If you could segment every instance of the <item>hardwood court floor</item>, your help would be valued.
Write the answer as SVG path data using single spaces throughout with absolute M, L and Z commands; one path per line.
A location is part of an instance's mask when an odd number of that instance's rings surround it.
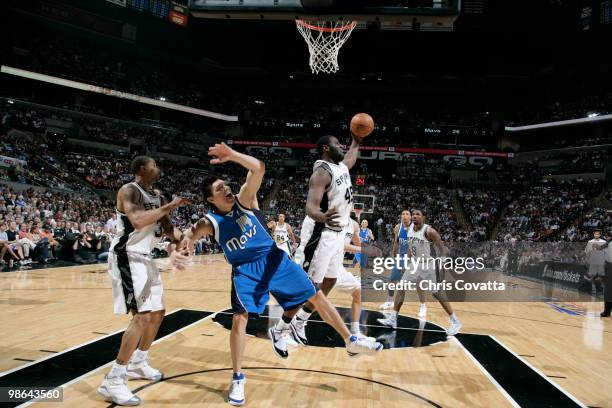
M 376 356 L 349 358 L 343 348 L 311 346 L 292 350 L 288 360 L 281 360 L 274 355 L 268 340 L 253 337 L 248 340 L 244 363 L 247 379 L 246 394 L 248 407 L 348 407 L 467 406 L 494 407 L 513 406 L 512 401 L 487 371 L 504 370 L 505 361 L 487 360 L 486 371 L 456 338 L 423 347 L 386 349 Z M 612 407 L 612 390 L 606 378 L 612 373 L 612 319 L 599 319 L 601 303 L 584 303 L 555 308 L 543 303 L 455 303 L 454 307 L 464 326 L 461 332 L 485 334 L 492 336 L 587 407 Z M 50 357 L 88 342 L 94 342 L 126 327 L 130 317 L 113 315 L 110 288 L 103 264 L 0 274 L 0 320 L 2 331 L 0 338 L 0 369 L 6 373 L 32 361 Z M 151 349 L 151 363 L 165 372 L 167 380 L 156 384 L 139 381 L 130 382 L 131 388 L 144 387 L 137 392 L 147 407 L 204 405 L 224 407 L 231 373 L 228 330 L 215 322 L 211 315 L 160 340 Z M 163 271 L 165 305 L 168 313 L 181 309 L 216 312 L 228 309 L 230 302 L 230 269 L 221 256 L 198 257 L 186 271 Z M 63 406 L 74 407 L 109 406 L 94 392 L 108 369 L 109 359 L 97 369 L 73 380 L 65 389 Z M 446 327 L 449 319 L 437 303 L 429 302 L 428 321 Z M 338 306 L 350 307 L 350 299 L 332 292 L 331 299 Z M 418 305 L 411 303 L 404 306 L 401 315 L 415 316 Z M 364 309 L 376 310 L 378 304 L 366 303 Z M 34 406 L 57 407 L 57 403 L 39 403 Z M 568 307 L 580 315 L 562 313 Z M 54 370 L 47 370 L 49 378 L 54 377 Z

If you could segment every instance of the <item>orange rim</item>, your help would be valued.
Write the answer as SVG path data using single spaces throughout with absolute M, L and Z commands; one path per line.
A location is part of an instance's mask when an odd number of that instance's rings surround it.
M 312 25 L 302 20 L 297 19 L 296 22 L 298 24 L 309 29 L 322 32 L 339 32 L 347 30 L 353 28 L 357 25 L 357 21 L 352 21 L 348 22 L 345 26 L 339 27 L 329 28 Z

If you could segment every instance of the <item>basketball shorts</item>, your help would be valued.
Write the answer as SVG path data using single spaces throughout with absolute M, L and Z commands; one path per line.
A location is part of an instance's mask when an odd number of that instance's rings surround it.
M 108 260 L 108 272 L 111 279 L 115 314 L 124 314 L 133 310 L 139 312 L 157 311 L 166 309 L 163 303 L 163 286 L 159 269 L 153 260 L 147 255 L 135 253 L 116 253 L 110 250 Z
M 592 263 L 594 264 L 589 264 L 588 270 L 588 274 L 592 276 L 604 276 L 605 273 L 604 264 Z
M 309 218 L 306 218 L 303 223 L 300 237 L 301 243 L 295 255 L 294 260 L 297 264 L 302 266 L 314 283 L 318 284 L 322 282 L 324 278 L 337 278 L 340 272 L 344 269 L 343 265 L 344 253 L 344 235 L 343 231 L 334 231 L 327 228 L 323 224 L 318 224 Z
M 299 306 L 315 295 L 318 290 L 301 267 L 289 259 L 288 254 L 274 246 L 269 254 L 251 262 L 237 265 L 232 268 L 232 287 L 231 296 L 232 312 L 239 313 L 261 314 L 267 304 L 271 293 L 284 310 L 291 310 Z
M 343 267 L 338 275 L 337 280 L 335 284 L 333 289 L 337 290 L 343 293 L 350 295 L 361 287 L 361 283 L 359 279 L 345 269 Z

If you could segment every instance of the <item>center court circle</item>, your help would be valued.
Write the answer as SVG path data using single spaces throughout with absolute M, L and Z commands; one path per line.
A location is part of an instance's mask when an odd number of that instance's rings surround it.
M 430 346 L 447 340 L 446 332 L 444 328 L 433 323 L 407 316 L 397 315 L 397 329 L 383 326 L 376 320 L 385 316 L 378 311 L 362 310 L 361 326 L 362 334 L 375 338 L 382 343 L 385 349 L 402 348 L 412 348 Z M 345 347 L 344 340 L 336 333 L 334 329 L 322 320 L 316 311 L 309 320 L 306 330 L 309 346 L 324 347 Z M 267 339 L 268 328 L 273 326 L 282 315 L 282 309 L 276 305 L 268 305 L 259 317 L 250 317 L 247 326 L 247 334 L 257 337 Z M 213 321 L 230 331 L 232 324 L 232 313 L 229 308 L 213 316 Z M 350 322 L 351 308 L 337 307 L 338 312 L 345 322 Z

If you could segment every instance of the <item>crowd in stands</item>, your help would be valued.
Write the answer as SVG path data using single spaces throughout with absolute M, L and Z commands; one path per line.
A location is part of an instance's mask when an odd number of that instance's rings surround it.
M 533 98 L 533 103 L 526 104 L 523 97 L 511 102 L 473 99 L 468 102 L 462 97 L 431 98 L 425 93 L 412 95 L 408 99 L 403 94 L 371 97 L 367 100 L 344 92 L 308 93 L 308 105 L 303 104 L 304 95 L 299 91 L 290 96 L 276 94 L 272 91 L 254 94 L 252 90 L 235 89 L 230 92 L 217 85 L 206 76 L 199 75 L 196 64 L 187 60 L 175 61 L 162 58 L 156 53 L 133 52 L 123 47 L 112 48 L 108 44 L 48 29 L 39 28 L 25 35 L 10 32 L 3 45 L 8 64 L 36 71 L 83 81 L 154 98 L 163 98 L 175 103 L 231 114 L 241 114 L 246 137 L 280 140 L 295 140 L 296 135 L 288 124 L 297 123 L 309 129 L 296 137 L 308 142 L 317 132 L 311 127 L 315 124 L 334 132 L 339 132 L 353 113 L 360 111 L 373 112 L 378 125 L 377 143 L 381 145 L 409 146 L 427 143 L 414 136 L 429 128 L 440 129 L 451 125 L 461 132 L 461 139 L 472 136 L 477 139 L 490 136 L 492 117 L 505 117 L 509 125 L 581 117 L 591 112 L 602 114 L 612 111 L 612 92 L 606 88 L 594 89 L 577 96 L 559 96 L 554 94 L 548 99 Z M 123 124 L 118 130 L 113 122 L 102 123 L 93 120 L 82 124 L 89 139 L 122 144 L 127 144 L 128 137 L 142 137 L 149 144 L 157 140 L 160 147 L 172 138 L 166 131 L 154 131 L 137 126 L 128 130 Z M 423 138 L 430 142 L 436 138 L 435 133 Z M 84 109 L 100 114 L 96 106 Z M 591 138 L 609 140 L 608 135 Z M 590 140 L 586 143 L 598 143 L 602 140 Z M 455 140 L 452 134 L 447 141 Z
M 474 237 L 476 241 L 485 241 L 490 237 L 492 230 L 496 223 L 503 204 L 502 195 L 495 191 L 490 191 L 476 190 L 470 191 L 459 189 L 457 193 L 459 202 L 468 221 L 473 229 Z
M 550 179 L 545 179 L 540 183 L 531 186 L 523 191 L 519 191 L 517 197 L 507 206 L 505 211 L 502 215 L 497 236 L 498 240 L 506 241 L 511 237 L 519 237 L 523 240 L 536 241 L 548 241 L 560 239 L 566 228 L 571 227 L 571 223 L 581 218 L 588 208 L 589 201 L 602 191 L 602 181 L 594 180 L 557 181 Z
M 0 199 L 0 241 L 3 261 L 27 263 L 30 258 L 43 262 L 56 258 L 86 263 L 102 259 L 115 232 L 112 220 L 113 204 L 96 197 L 93 189 L 114 191 L 130 180 L 128 148 L 137 145 L 156 158 L 158 153 L 180 153 L 199 159 L 187 166 L 168 160 L 158 160 L 163 175 L 157 186 L 167 194 L 179 194 L 190 198 L 190 205 L 179 209 L 171 215 L 176 226 L 186 228 L 209 210 L 200 190 L 203 179 L 212 172 L 224 177 L 236 192 L 244 178 L 244 173 L 231 166 L 209 168 L 204 150 L 193 150 L 193 145 L 202 144 L 199 133 L 177 126 L 149 126 L 101 116 L 83 115 L 40 108 L 3 104 L 0 108 L 0 154 L 26 163 L 0 167 L 0 180 L 54 189 L 46 192 L 28 189 L 19 192 L 3 184 Z M 456 162 L 445 162 L 440 157 L 407 156 L 392 170 L 365 160 L 360 160 L 352 173 L 367 176 L 367 185 L 355 191 L 375 198 L 374 212 L 362 214 L 379 240 L 388 240 L 402 210 L 417 208 L 424 211 L 429 224 L 436 228 L 446 242 L 507 241 L 513 238 L 531 242 L 566 241 L 579 242 L 590 238 L 595 228 L 612 234 L 612 215 L 606 208 L 591 206 L 591 200 L 602 191 L 602 183 L 589 180 L 563 181 L 542 180 L 543 175 L 603 172 L 612 158 L 612 149 L 586 150 L 560 156 L 544 157 L 516 166 L 496 162 L 475 169 Z M 346 118 L 356 111 L 382 112 L 376 119 L 380 126 L 375 145 L 418 146 L 417 139 L 399 135 L 429 126 L 457 126 L 488 127 L 491 119 L 486 111 L 468 104 L 458 109 L 456 104 L 443 105 L 436 110 L 414 101 L 408 107 L 391 100 L 355 101 L 345 95 L 313 97 L 305 111 L 301 94 L 290 97 L 262 97 L 262 103 L 253 104 L 252 96 L 218 97 L 224 93 L 213 88 L 204 89 L 199 79 L 191 80 L 180 75 L 180 85 L 176 84 L 172 70 L 152 70 L 150 64 L 131 59 L 127 55 L 105 52 L 99 45 L 81 40 L 65 43 L 54 37 L 44 41 L 34 35 L 31 39 L 19 37 L 11 46 L 13 62 L 20 66 L 51 74 L 70 77 L 153 97 L 163 96 L 173 102 L 231 113 L 246 110 L 250 118 L 242 120 L 246 137 L 266 137 L 272 133 L 260 130 L 282 126 L 292 120 L 310 124 L 322 122 L 334 129 L 346 128 Z M 255 150 L 255 154 L 267 163 L 268 173 L 258 197 L 262 210 L 270 217 L 283 212 L 298 236 L 304 213 L 308 180 L 316 156 L 305 150 L 293 152 Z M 529 108 L 535 114 L 518 115 L 521 123 L 584 116 L 585 109 L 603 113 L 612 110 L 612 93 L 604 93 L 575 100 L 556 102 L 541 110 Z M 483 187 L 453 186 L 450 175 L 454 169 L 467 169 L 495 173 L 495 181 L 515 186 L 501 194 Z M 49 139 L 47 122 L 50 118 L 71 124 L 71 138 L 120 146 L 124 149 L 110 156 L 95 147 L 74 145 L 68 150 L 64 138 Z M 553 147 L 612 143 L 612 134 L 558 140 Z M 298 136 L 289 132 L 274 136 L 275 140 L 310 140 L 308 131 Z M 198 251 L 212 251 L 215 244 L 206 239 L 198 243 Z M 543 161 L 558 162 L 549 166 L 540 166 Z M 104 115 L 103 111 L 92 108 L 91 113 Z M 57 190 L 85 193 L 79 196 Z M 604 195 L 612 203 L 612 192 Z

